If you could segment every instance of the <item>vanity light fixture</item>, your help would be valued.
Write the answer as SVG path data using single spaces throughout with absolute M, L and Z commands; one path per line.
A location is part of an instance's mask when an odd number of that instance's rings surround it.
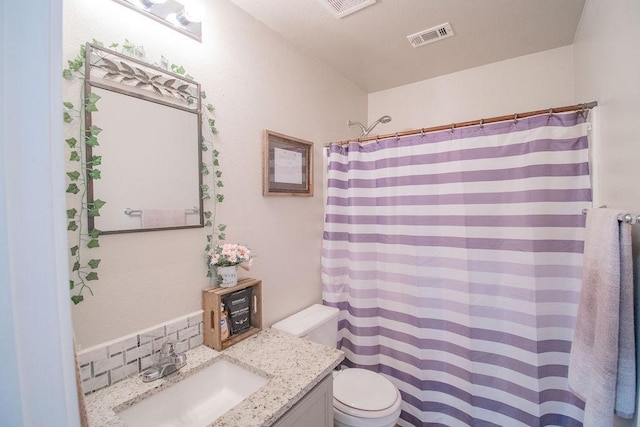
M 198 41 L 202 41 L 202 6 L 199 2 L 204 0 L 113 0 L 116 2 L 135 10 L 144 15 Z
M 200 23 L 202 19 L 202 8 L 200 4 L 194 1 L 190 1 L 185 3 L 184 7 L 176 16 L 177 21 L 184 25 L 188 25 L 191 23 Z
M 143 7 L 149 8 L 156 4 L 162 4 L 166 3 L 167 0 L 138 0 L 145 6 Z

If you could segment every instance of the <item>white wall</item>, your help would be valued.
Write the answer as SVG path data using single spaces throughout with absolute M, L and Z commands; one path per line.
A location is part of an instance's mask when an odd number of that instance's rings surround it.
M 369 124 L 384 114 L 392 116 L 392 122 L 386 125 L 379 124 L 373 133 L 383 134 L 442 125 L 516 113 L 575 104 L 574 91 L 574 81 L 573 50 L 572 46 L 559 48 L 495 63 L 375 93 L 369 94 Z
M 599 188 L 599 197 L 594 203 L 624 210 L 636 214 L 640 214 L 640 129 L 637 124 L 640 117 L 640 57 L 637 52 L 640 39 L 640 3 L 636 0 L 621 0 L 614 3 L 603 0 L 587 0 L 575 40 L 575 74 L 576 96 L 581 99 L 598 100 L 598 144 L 595 161 L 598 167 L 599 180 L 593 184 Z M 634 230 L 634 245 L 636 261 L 640 252 L 640 225 L 635 225 Z M 639 425 L 637 414 L 634 420 L 628 421 L 616 417 L 615 426 Z M 636 336 L 637 344 L 640 344 L 640 336 Z M 640 355 L 640 346 L 636 349 Z
M 578 97 L 598 100 L 600 118 L 599 123 L 600 136 L 602 144 L 598 151 L 601 176 L 599 184 L 602 199 L 596 202 L 613 207 L 640 212 L 640 171 L 638 164 L 640 149 L 640 128 L 636 125 L 640 114 L 640 57 L 637 50 L 640 39 L 640 2 L 633 0 L 618 1 L 613 8 L 610 3 L 602 0 L 587 0 L 575 42 L 576 81 L 576 93 Z
M 323 216 L 322 181 L 322 144 L 357 136 L 357 132 L 344 126 L 348 119 L 366 120 L 366 94 L 323 64 L 302 53 L 226 0 L 205 1 L 203 43 L 198 43 L 111 0 L 66 0 L 64 4 L 64 61 L 77 55 L 79 45 L 94 38 L 108 44 L 128 39 L 145 47 L 149 59 L 159 60 L 161 55 L 182 66 L 203 85 L 209 101 L 216 107 L 217 126 L 220 132 L 217 140 L 223 174 L 225 201 L 220 206 L 219 220 L 228 226 L 227 241 L 246 243 L 257 254 L 250 276 L 263 280 L 263 322 L 267 325 L 321 299 L 320 262 Z M 205 230 L 194 229 L 101 236 L 101 248 L 94 253 L 102 260 L 99 270 L 100 279 L 93 288 L 95 293 L 73 309 L 74 329 L 79 343 L 85 348 L 197 310 L 201 308 L 201 289 L 209 286 L 204 262 Z M 262 141 L 265 128 L 315 142 L 315 196 L 311 198 L 262 197 Z

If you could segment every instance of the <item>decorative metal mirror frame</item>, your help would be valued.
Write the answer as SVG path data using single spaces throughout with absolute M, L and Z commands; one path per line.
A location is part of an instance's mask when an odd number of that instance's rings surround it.
M 203 139 L 202 132 L 202 112 L 201 85 L 194 80 L 98 45 L 87 43 L 85 63 L 85 97 L 89 97 L 92 87 L 114 92 L 189 112 L 197 115 L 197 145 L 197 165 L 193 165 L 198 171 L 199 224 L 156 228 L 147 228 L 107 231 L 101 231 L 101 234 L 110 234 L 204 227 L 204 219 L 202 189 L 203 180 L 201 171 L 202 159 L 201 143 Z M 93 178 L 87 172 L 87 204 L 94 203 Z M 91 136 L 92 116 L 90 111 L 85 111 L 85 131 L 87 137 Z M 88 170 L 93 154 L 92 147 L 87 144 L 86 155 Z M 94 216 L 88 215 L 88 226 L 90 230 L 95 228 Z

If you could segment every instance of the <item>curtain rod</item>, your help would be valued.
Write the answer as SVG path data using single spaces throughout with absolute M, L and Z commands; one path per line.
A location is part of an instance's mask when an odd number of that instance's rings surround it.
M 438 126 L 434 127 L 417 129 L 389 134 L 374 136 L 370 136 L 353 140 L 334 142 L 325 144 L 325 148 L 334 145 L 347 145 L 352 141 L 363 142 L 373 141 L 395 137 L 400 137 L 439 131 L 480 125 L 517 119 L 546 114 L 560 113 L 574 111 L 582 111 L 591 109 L 597 106 L 597 101 L 591 102 L 561 107 L 553 108 L 546 110 L 540 110 L 501 116 L 464 122 L 454 123 L 447 125 Z

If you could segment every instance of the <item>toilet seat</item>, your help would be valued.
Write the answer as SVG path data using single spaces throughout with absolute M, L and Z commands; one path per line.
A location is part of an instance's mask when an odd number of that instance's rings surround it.
M 350 368 L 339 372 L 334 379 L 334 408 L 343 413 L 362 418 L 383 418 L 395 413 L 399 409 L 401 398 L 398 390 L 389 380 L 380 374 L 360 368 Z

